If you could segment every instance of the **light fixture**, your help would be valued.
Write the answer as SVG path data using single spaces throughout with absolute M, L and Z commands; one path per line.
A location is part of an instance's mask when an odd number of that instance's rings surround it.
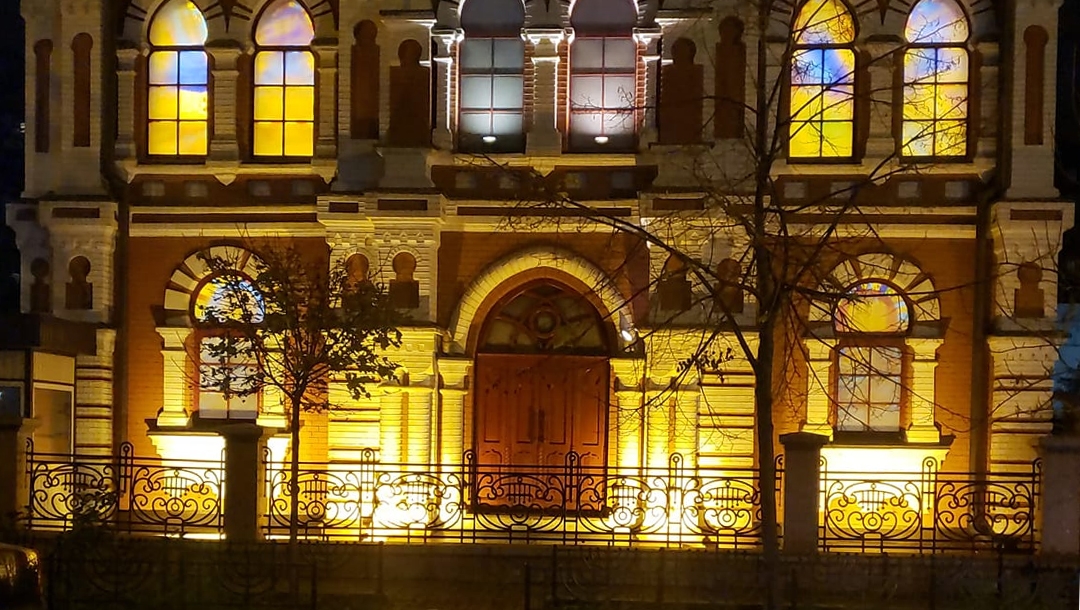
M 624 313 L 620 313 L 619 318 L 619 325 L 620 329 L 619 334 L 620 338 L 627 344 L 633 344 L 637 339 L 637 333 L 630 318 Z
M 601 145 L 608 143 L 609 139 L 607 136 L 603 135 L 599 135 L 594 138 L 595 143 Z
M 482 141 L 487 144 L 492 144 L 496 142 L 497 141 L 497 137 L 493 135 L 486 135 L 482 137 Z
M 620 334 L 621 338 L 627 343 L 632 343 L 636 338 L 635 334 L 632 328 L 621 329 Z

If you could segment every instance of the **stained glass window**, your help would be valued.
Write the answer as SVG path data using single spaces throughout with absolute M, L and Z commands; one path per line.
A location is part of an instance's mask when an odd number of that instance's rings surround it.
M 961 8 L 952 0 L 919 0 L 909 15 L 905 30 L 905 36 L 910 46 L 904 56 L 902 155 L 911 157 L 963 156 L 966 152 L 967 129 L 968 67 L 968 52 L 964 46 L 969 36 L 968 23 Z
M 305 9 L 295 0 L 277 0 L 264 11 L 256 27 L 255 40 L 259 50 L 255 56 L 254 81 L 254 122 L 253 153 L 258 156 L 287 156 L 310 157 L 314 150 L 315 97 L 315 58 L 309 47 L 314 37 L 314 27 Z
M 855 62 L 852 45 L 855 35 L 855 26 L 850 13 L 841 0 L 809 0 L 800 9 L 794 22 L 794 45 L 791 68 L 789 155 L 794 158 L 811 158 L 850 157 L 853 153 L 854 127 L 854 96 Z
M 459 146 L 464 150 L 512 151 L 522 149 L 524 144 L 523 105 L 524 44 L 519 34 L 524 20 L 524 7 L 520 2 L 500 0 L 468 0 L 462 10 L 461 20 L 465 35 L 460 48 Z
M 838 351 L 839 374 L 837 378 L 837 429 L 843 431 L 898 431 L 900 427 L 901 382 L 902 378 L 902 350 L 895 347 L 847 347 Z
M 852 286 L 838 305 L 834 317 L 837 332 L 862 333 L 902 333 L 907 330 L 910 322 L 908 305 L 904 297 L 889 285 L 881 282 L 869 281 Z
M 257 363 L 249 357 L 222 355 L 226 349 L 222 347 L 224 340 L 220 335 L 201 338 L 200 345 L 198 407 L 200 419 L 255 419 L 258 414 L 259 395 L 252 391 L 256 385 Z M 246 353 L 246 350 L 240 349 L 239 353 Z
M 191 0 L 170 0 L 156 12 L 150 26 L 149 39 L 152 49 L 148 61 L 148 121 L 147 152 L 151 155 L 205 155 L 207 151 L 208 129 L 208 59 L 203 47 L 207 39 L 207 26 L 202 14 Z
M 576 149 L 628 148 L 633 146 L 635 131 L 637 45 L 631 35 L 636 18 L 635 5 L 625 0 L 577 0 L 571 19 L 576 35 L 570 51 L 570 146 Z
M 484 352 L 523 352 L 528 353 L 547 352 L 606 353 L 606 339 L 602 323 L 597 312 L 585 298 L 554 285 L 542 284 L 527 288 L 508 300 L 493 315 L 483 331 L 480 345 Z
M 265 310 L 262 297 L 249 280 L 238 277 L 218 276 L 203 284 L 196 295 L 193 305 L 195 319 L 200 321 L 229 320 L 256 323 L 263 321 Z

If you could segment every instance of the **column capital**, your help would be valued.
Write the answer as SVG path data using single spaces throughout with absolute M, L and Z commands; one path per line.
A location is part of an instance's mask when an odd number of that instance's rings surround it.
M 228 46 L 207 46 L 206 51 L 214 60 L 211 72 L 215 74 L 229 72 L 233 72 L 237 70 L 237 61 L 243 53 L 242 49 L 238 47 Z
M 911 347 L 916 361 L 937 361 L 937 350 L 943 343 L 945 339 L 935 338 L 908 338 L 905 344 Z
M 463 389 L 468 375 L 473 363 L 472 359 L 466 358 L 440 357 L 437 361 L 437 367 L 439 375 L 442 376 L 443 389 Z
M 156 331 L 164 339 L 164 349 L 171 350 L 184 349 L 185 343 L 193 332 L 193 328 L 189 327 L 157 327 Z

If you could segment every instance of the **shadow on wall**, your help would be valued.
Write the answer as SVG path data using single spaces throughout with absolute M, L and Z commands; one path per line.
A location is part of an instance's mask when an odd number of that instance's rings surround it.
M 19 311 L 19 282 L 20 256 L 16 246 L 14 231 L 8 227 L 0 225 L 0 313 L 10 313 Z M 0 205 L 0 218 L 2 218 L 3 205 Z

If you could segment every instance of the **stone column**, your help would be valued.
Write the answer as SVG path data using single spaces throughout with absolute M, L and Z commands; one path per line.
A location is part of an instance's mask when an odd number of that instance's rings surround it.
M 336 123 L 337 115 L 337 44 L 316 44 L 311 46 L 316 58 L 316 63 L 318 91 L 318 110 L 314 155 L 316 159 L 336 161 L 337 151 L 337 127 Z
M 157 416 L 157 425 L 163 427 L 186 427 L 190 421 L 190 416 L 186 408 L 185 398 L 188 373 L 188 356 L 186 343 L 193 330 L 188 327 L 159 327 L 156 332 L 163 338 L 163 402 Z
M 656 142 L 658 137 L 656 115 L 659 82 L 660 58 L 658 47 L 661 34 L 660 29 L 650 29 L 636 28 L 634 34 L 635 39 L 641 47 L 640 58 L 643 64 L 645 76 L 643 85 L 644 99 L 638 101 L 639 107 L 644 109 L 639 131 L 639 147 L 645 151 L 651 143 Z
M 464 358 L 440 358 L 437 363 L 441 384 L 439 391 L 441 402 L 439 413 L 439 428 L 438 432 L 439 444 L 438 460 L 443 467 L 454 466 L 462 463 L 464 452 L 467 444 L 465 433 L 467 416 L 468 376 L 473 360 Z
M 559 154 L 562 149 L 562 138 L 557 125 L 560 110 L 557 93 L 557 72 L 560 59 L 558 47 L 564 38 L 564 31 L 560 29 L 528 29 L 525 34 L 532 47 L 532 59 L 534 70 L 532 123 L 527 132 L 527 154 L 532 155 L 548 155 Z
M 212 58 L 213 96 L 213 131 L 208 150 L 208 158 L 210 162 L 227 163 L 239 162 L 240 154 L 236 128 L 237 114 L 238 60 L 242 53 L 241 49 L 233 47 L 208 47 L 207 51 Z
M 609 427 L 615 434 L 613 451 L 614 463 L 623 468 L 639 468 L 644 465 L 642 447 L 644 421 L 642 413 L 644 395 L 641 388 L 645 367 L 644 359 L 632 358 L 617 358 L 610 361 L 615 381 L 615 393 L 616 405 L 611 414 Z
M 834 339 L 819 339 L 809 338 L 806 343 L 808 355 L 808 372 L 810 376 L 808 381 L 806 422 L 802 427 L 802 431 L 817 435 L 822 435 L 831 440 L 833 431 L 829 421 L 832 402 L 829 389 L 830 370 L 832 365 L 832 354 L 835 343 Z
M 655 389 L 663 384 L 657 384 L 654 379 L 653 387 L 645 393 L 645 403 L 643 407 L 644 435 L 646 446 L 645 464 L 648 468 L 667 468 L 670 453 L 670 439 L 672 420 L 672 415 L 669 403 L 671 396 L 670 392 L 666 389 Z
M 133 160 L 136 156 L 136 146 L 134 136 L 135 119 L 134 108 L 136 72 L 136 65 L 141 55 L 140 50 L 136 48 L 119 48 L 117 52 L 117 79 L 116 83 L 117 91 L 117 134 L 114 148 L 116 160 Z
M 405 412 L 401 388 L 397 386 L 388 386 L 381 389 L 379 417 L 380 427 L 380 449 L 381 461 L 392 464 L 405 462 L 407 457 L 404 453 L 406 443 L 403 437 L 405 430 Z
M 1039 442 L 1042 461 L 1042 479 L 1036 483 L 1041 486 L 1042 502 L 1041 521 L 1038 525 L 1041 536 L 1041 554 L 1076 556 L 1080 551 L 1080 438 L 1072 436 L 1046 436 Z
M 780 435 L 780 441 L 785 449 L 783 483 L 783 552 L 795 554 L 811 554 L 816 552 L 818 545 L 818 529 L 820 517 L 820 459 L 822 446 L 829 441 L 825 436 L 803 432 Z
M 432 460 L 432 417 L 433 389 L 428 387 L 414 387 L 404 388 L 407 402 L 407 419 L 404 428 L 405 461 L 409 464 L 418 465 L 429 464 Z
M 874 98 L 882 98 L 886 92 L 892 96 L 894 74 L 893 70 L 903 70 L 902 60 L 898 66 L 894 60 L 894 52 L 900 47 L 894 42 L 873 42 L 866 45 L 865 50 L 871 58 L 878 58 L 868 64 L 866 71 L 870 82 L 865 84 L 868 91 L 875 92 Z M 888 103 L 875 103 L 869 113 L 869 132 L 866 147 L 866 155 L 871 158 L 887 157 L 895 152 L 897 139 L 893 129 L 893 106 L 890 99 Z
M 263 430 L 257 425 L 245 423 L 223 425 L 220 432 L 225 439 L 225 460 L 224 529 L 226 538 L 231 542 L 257 541 L 261 536 L 259 529 L 260 518 L 266 512 L 263 494 L 263 466 L 260 460 Z
M 452 30 L 433 30 L 431 37 L 436 46 L 436 56 L 432 58 L 432 68 L 434 75 L 432 97 L 435 112 L 432 136 L 432 143 L 435 148 L 443 150 L 454 150 L 454 143 L 452 119 L 455 113 L 453 109 L 454 103 L 453 61 L 457 42 L 460 38 L 459 32 Z
M 911 426 L 906 433 L 906 441 L 913 443 L 938 443 L 941 439 L 940 432 L 935 424 L 935 373 L 937 365 L 937 349 L 943 343 L 942 339 L 913 339 L 906 341 L 914 353 L 910 393 Z
M 96 332 L 96 353 L 92 355 L 76 355 L 76 377 L 74 417 L 76 423 L 74 445 L 78 453 L 93 454 L 107 456 L 111 454 L 113 449 L 112 435 L 113 415 L 113 373 L 116 330 L 109 328 L 99 328 Z

